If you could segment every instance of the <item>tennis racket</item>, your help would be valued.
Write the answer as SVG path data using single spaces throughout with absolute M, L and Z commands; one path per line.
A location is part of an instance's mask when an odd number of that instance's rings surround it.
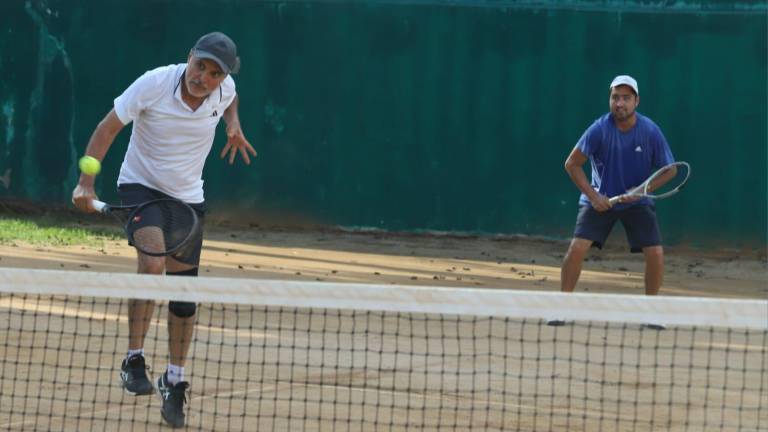
M 194 209 L 187 204 L 174 199 L 165 198 L 148 201 L 141 204 L 128 206 L 120 205 L 112 205 L 93 199 L 93 207 L 99 212 L 110 215 L 123 225 L 130 244 L 144 254 L 152 256 L 164 256 L 177 253 L 194 239 L 199 238 L 201 232 L 199 219 Z
M 654 173 L 640 185 L 628 191 L 627 193 L 612 197 L 608 200 L 613 204 L 621 202 L 630 197 L 636 197 L 656 199 L 663 199 L 678 193 L 687 183 L 689 179 L 691 170 L 690 165 L 686 162 L 675 162 L 661 168 Z

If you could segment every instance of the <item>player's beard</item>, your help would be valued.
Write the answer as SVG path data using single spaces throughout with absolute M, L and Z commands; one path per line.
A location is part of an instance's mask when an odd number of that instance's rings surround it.
M 189 80 L 187 83 L 187 92 L 192 96 L 196 98 L 205 98 L 210 94 L 204 86 L 200 83 L 194 80 Z
M 626 108 L 623 108 L 619 109 L 614 109 L 613 111 L 613 115 L 616 120 L 620 121 L 624 121 L 630 118 L 634 115 L 634 110 L 630 110 Z

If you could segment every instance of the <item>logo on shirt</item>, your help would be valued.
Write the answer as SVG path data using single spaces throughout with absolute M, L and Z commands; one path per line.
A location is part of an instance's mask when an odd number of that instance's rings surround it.
M 638 145 L 635 149 L 635 152 L 642 152 L 642 150 L 641 146 Z
M 219 115 L 218 114 L 217 110 L 214 110 L 211 116 L 211 117 L 215 117 Z

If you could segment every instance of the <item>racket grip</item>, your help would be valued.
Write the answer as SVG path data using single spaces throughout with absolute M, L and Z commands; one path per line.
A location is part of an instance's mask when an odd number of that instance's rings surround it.
M 92 205 L 96 211 L 104 213 L 106 208 L 107 208 L 107 204 L 101 201 L 97 200 L 92 200 Z
M 624 196 L 625 195 L 620 195 L 616 196 L 609 198 L 609 202 L 613 205 L 621 201 Z

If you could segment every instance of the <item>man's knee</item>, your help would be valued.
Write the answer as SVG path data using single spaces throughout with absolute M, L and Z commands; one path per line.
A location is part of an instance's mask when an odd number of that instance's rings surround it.
M 594 241 L 578 238 L 574 238 L 571 243 L 567 252 L 566 259 L 573 258 L 579 259 L 583 259 L 588 252 L 593 242 Z
M 170 301 L 168 307 L 170 312 L 174 315 L 180 318 L 188 318 L 194 316 L 196 312 L 196 303 L 190 302 Z M 181 271 L 171 272 L 166 272 L 166 276 L 181 276 L 194 277 L 198 276 L 198 267 L 193 267 L 193 268 Z
M 645 255 L 646 260 L 651 260 L 656 261 L 663 260 L 664 254 L 662 246 L 650 246 L 652 247 L 647 247 L 643 249 L 644 257 Z
M 138 261 L 138 271 L 142 274 L 146 274 L 161 275 L 165 269 L 165 262 L 164 258 L 160 257 L 153 257 L 141 254 Z

